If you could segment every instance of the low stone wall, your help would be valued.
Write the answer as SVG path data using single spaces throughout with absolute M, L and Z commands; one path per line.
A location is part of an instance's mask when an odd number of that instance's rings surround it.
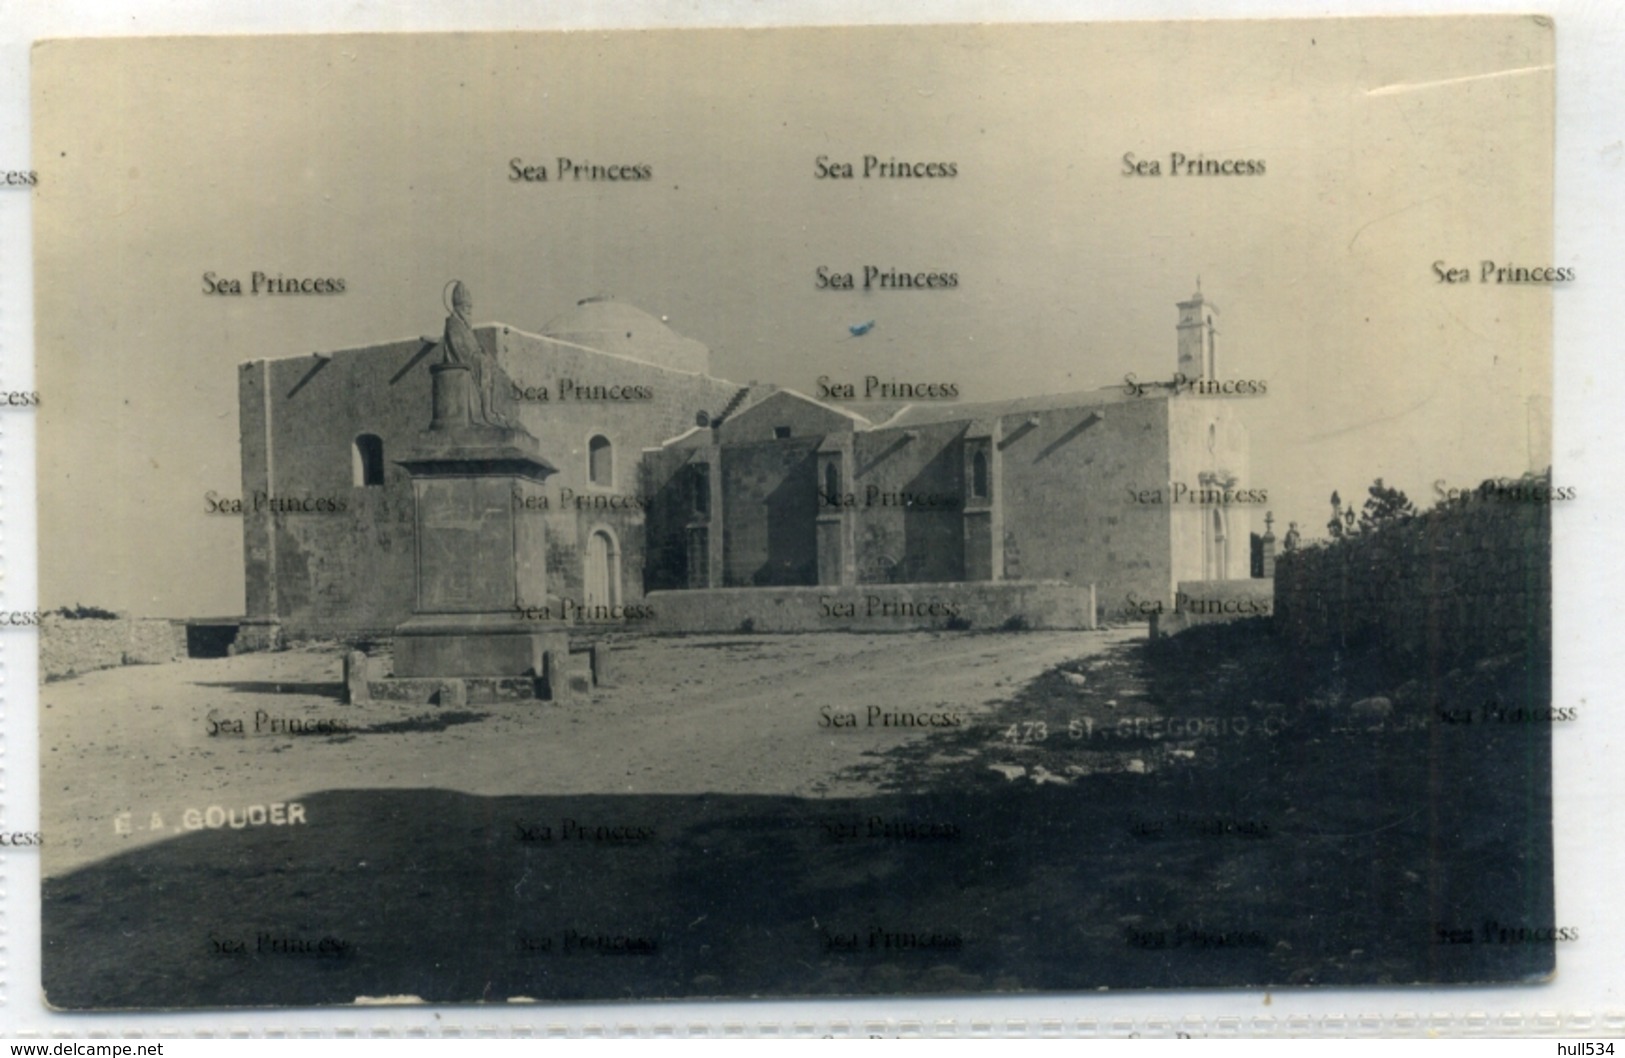
M 1275 616 L 1278 631 L 1292 643 L 1305 646 L 1376 646 L 1406 660 L 1452 665 L 1471 659 L 1517 652 L 1549 658 L 1551 647 L 1551 547 L 1549 506 L 1489 499 L 1439 508 L 1370 533 L 1277 557 Z
M 1174 609 L 1171 613 L 1153 615 L 1151 625 L 1153 638 L 1160 634 L 1173 634 L 1196 625 L 1220 623 L 1270 616 L 1274 608 L 1274 580 L 1266 578 L 1206 581 L 1183 581 L 1178 583 Z
M 1094 589 L 1058 582 L 1010 581 L 833 587 L 776 587 L 711 589 L 652 592 L 645 599 L 655 616 L 637 627 L 659 633 L 711 632 L 802 632 L 829 631 L 893 632 L 955 628 L 995 630 L 1011 625 L 1031 629 L 1091 629 L 1096 626 Z
M 41 677 L 45 679 L 55 679 L 124 664 L 152 664 L 170 662 L 186 654 L 185 624 L 165 619 L 68 619 L 55 614 L 42 617 L 39 636 Z

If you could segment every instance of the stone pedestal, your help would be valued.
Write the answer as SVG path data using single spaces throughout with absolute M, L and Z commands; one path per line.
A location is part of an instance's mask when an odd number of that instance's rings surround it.
M 369 681 L 369 662 L 367 657 L 362 651 L 351 651 L 345 655 L 343 670 L 345 685 L 345 700 L 347 704 L 365 704 L 370 700 Z
M 609 641 L 601 640 L 590 645 L 590 669 L 593 685 L 599 687 L 609 687 L 614 685 L 611 655 L 612 649 Z
M 481 405 L 470 366 L 448 363 L 432 366 L 433 420 L 418 446 L 398 461 L 412 476 L 416 535 L 414 616 L 394 631 L 394 676 L 407 679 L 430 678 L 543 676 L 549 652 L 567 658 L 567 625 L 547 592 L 545 526 L 540 506 L 526 506 L 525 499 L 540 494 L 544 480 L 556 470 L 540 453 L 538 441 L 525 430 L 481 421 Z
M 547 622 L 516 620 L 512 614 L 419 614 L 395 629 L 394 648 L 394 675 L 404 678 L 544 675 L 544 656 L 551 651 L 567 657 L 567 632 L 547 627 Z
M 234 644 L 238 653 L 278 650 L 282 646 L 283 640 L 281 625 L 276 619 L 254 618 L 250 617 L 241 623 Z

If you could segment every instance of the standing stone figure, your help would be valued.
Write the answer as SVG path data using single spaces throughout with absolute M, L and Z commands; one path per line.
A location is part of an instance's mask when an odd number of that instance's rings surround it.
M 502 427 L 512 426 L 495 407 L 495 365 L 480 341 L 471 324 L 472 300 L 467 288 L 461 281 L 455 280 L 450 285 L 450 299 L 442 343 L 443 363 L 465 365 L 471 369 L 473 385 L 470 397 L 469 418 L 472 423 Z
M 1289 552 L 1297 550 L 1300 544 L 1301 536 L 1296 522 L 1290 522 L 1288 531 L 1285 535 L 1283 542 L 1283 550 Z

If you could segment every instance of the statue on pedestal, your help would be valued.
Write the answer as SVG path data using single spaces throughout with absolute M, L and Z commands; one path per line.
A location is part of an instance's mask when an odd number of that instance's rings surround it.
M 469 395 L 468 418 L 472 424 L 511 428 L 512 424 L 495 408 L 496 365 L 480 341 L 471 323 L 472 299 L 467 287 L 460 281 L 454 280 L 448 284 L 449 301 L 442 345 L 442 364 L 467 366 L 471 371 L 473 384 Z

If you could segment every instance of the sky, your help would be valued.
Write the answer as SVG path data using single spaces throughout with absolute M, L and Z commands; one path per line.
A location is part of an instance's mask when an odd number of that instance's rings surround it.
M 1215 305 L 1220 376 L 1268 381 L 1269 396 L 1245 401 L 1254 485 L 1268 488 L 1276 519 L 1321 534 L 1331 490 L 1358 497 L 1377 476 L 1429 506 L 1436 479 L 1463 486 L 1550 462 L 1541 409 L 1551 396 L 1552 289 L 1477 281 L 1481 265 L 1564 266 L 1552 257 L 1553 93 L 1551 28 L 1526 17 L 1452 19 L 602 33 L 86 40 L 41 44 L 33 60 L 41 607 L 79 602 L 150 615 L 234 614 L 243 610 L 240 523 L 205 512 L 205 492 L 238 493 L 237 364 L 439 332 L 444 282 L 457 276 L 473 290 L 477 317 L 534 332 L 585 296 L 612 292 L 711 347 L 713 375 L 812 390 L 816 376 L 956 382 L 965 401 L 1085 389 L 1174 371 L 1176 305 L 1200 285 Z M 952 291 L 819 291 L 815 269 L 858 272 L 865 266 L 958 273 Z M 251 272 L 346 279 L 340 297 L 205 296 L 204 272 L 247 280 Z M 511 159 L 555 169 L 558 159 L 649 166 L 651 179 L 628 184 L 510 181 Z M 822 180 L 816 158 L 860 164 L 863 157 L 955 164 L 954 178 Z M 1171 153 L 1266 163 L 1258 176 L 1168 176 Z M 1163 176 L 1125 176 L 1124 153 L 1160 161 Z M 1439 283 L 1433 262 L 1472 272 L 1468 283 Z M 848 341 L 848 327 L 872 320 L 872 332 Z

